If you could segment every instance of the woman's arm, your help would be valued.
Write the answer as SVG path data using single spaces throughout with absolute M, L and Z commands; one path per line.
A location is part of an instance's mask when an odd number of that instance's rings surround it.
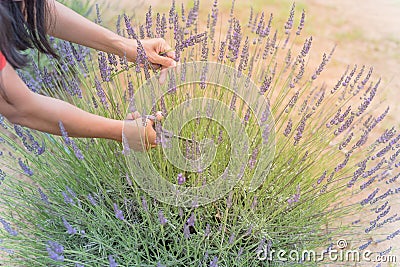
M 74 137 L 84 137 L 103 138 L 121 141 L 122 137 L 123 121 L 109 119 L 86 112 L 66 102 L 34 93 L 30 91 L 11 66 L 7 63 L 6 66 L 0 73 L 0 114 L 3 114 L 10 122 L 48 133 L 60 135 L 59 122 L 62 122 L 69 136 Z M 146 127 L 143 127 L 141 123 L 137 125 L 130 122 L 136 122 L 133 120 L 129 121 L 131 130 L 129 138 L 130 143 L 137 145 L 141 145 L 141 141 L 148 138 L 148 142 L 154 146 L 156 133 L 152 127 L 152 123 L 150 120 Z
M 125 54 L 129 61 L 135 61 L 137 53 L 137 44 L 136 40 L 125 38 L 116 34 L 111 31 L 92 22 L 70 9 L 58 2 L 53 0 L 48 0 L 51 14 L 49 21 L 50 25 L 48 26 L 49 34 L 55 37 L 86 46 L 106 52 L 115 54 L 123 57 Z M 167 57 L 160 56 L 159 53 L 170 50 L 171 48 L 165 41 L 164 39 L 159 38 L 142 40 L 141 42 L 150 61 L 155 64 L 159 64 L 165 67 L 172 67 L 176 65 L 173 52 L 166 53 Z

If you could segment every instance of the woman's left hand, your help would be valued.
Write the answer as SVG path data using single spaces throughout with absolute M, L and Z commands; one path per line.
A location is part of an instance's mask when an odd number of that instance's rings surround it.
M 144 39 L 140 40 L 140 44 L 141 43 L 146 53 L 148 60 L 152 63 L 154 68 L 156 69 L 161 67 L 163 69 L 176 66 L 175 53 L 163 38 L 153 38 L 151 39 Z M 137 55 L 137 41 L 132 39 L 126 39 L 128 48 L 130 48 L 125 51 L 132 51 L 132 53 L 126 55 L 129 61 L 136 61 Z M 166 54 L 159 55 L 164 52 Z

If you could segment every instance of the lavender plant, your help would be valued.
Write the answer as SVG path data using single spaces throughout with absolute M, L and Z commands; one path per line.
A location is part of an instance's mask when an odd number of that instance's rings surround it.
M 93 113 L 116 119 L 124 119 L 127 111 L 137 110 L 143 114 L 152 115 L 157 110 L 162 110 L 166 118 L 164 124 L 156 124 L 159 146 L 145 153 L 130 151 L 129 146 L 129 120 L 124 130 L 125 142 L 121 144 L 107 140 L 70 138 L 60 122 L 62 136 L 58 137 L 12 125 L 1 117 L 2 166 L 0 180 L 2 189 L 0 219 L 3 228 L 0 232 L 0 249 L 8 256 L 3 260 L 6 266 L 277 266 L 285 264 L 314 265 L 319 263 L 303 257 L 285 258 L 265 257 L 266 252 L 315 250 L 319 254 L 339 249 L 371 250 L 372 255 L 385 255 L 395 252 L 394 244 L 400 231 L 393 229 L 398 219 L 395 207 L 400 192 L 398 178 L 400 136 L 394 126 L 384 130 L 382 124 L 390 108 L 373 105 L 381 80 L 373 80 L 373 68 L 353 66 L 344 70 L 335 86 L 318 80 L 333 55 L 333 51 L 324 54 L 319 66 L 307 66 L 313 37 L 301 37 L 306 18 L 304 10 L 297 18 L 294 4 L 285 25 L 275 23 L 272 14 L 249 12 L 249 21 L 241 22 L 235 17 L 234 1 L 228 18 L 223 18 L 215 0 L 206 21 L 199 17 L 200 2 L 195 0 L 192 8 L 178 7 L 174 1 L 167 15 L 150 8 L 143 24 L 131 22 L 127 15 L 118 17 L 117 32 L 130 38 L 161 37 L 172 41 L 180 67 L 168 71 L 168 80 L 163 84 L 158 83 L 159 72 L 153 70 L 139 44 L 137 64 L 127 63 L 126 59 L 101 52 L 96 53 L 80 46 L 52 40 L 62 58 L 59 62 L 49 57 L 50 67 L 34 66 L 35 76 L 19 73 L 33 91 L 62 99 Z M 209 188 L 216 198 L 178 198 L 176 192 L 186 193 L 192 188 Z M 204 151 L 212 151 L 212 161 L 206 164 L 183 166 L 177 163 L 198 162 Z M 211 141 L 199 147 L 193 142 L 172 139 L 163 128 L 196 142 L 206 139 Z M 221 178 L 231 182 L 225 191 L 215 186 Z M 220 106 L 204 100 L 212 98 L 224 105 Z M 325 263 L 337 265 L 337 261 L 325 257 Z M 150 176 L 150 167 L 157 171 L 157 176 Z M 265 102 L 247 102 L 247 97 Z M 164 92 L 158 97 L 153 97 L 154 92 Z M 238 173 L 228 172 L 235 167 Z M 243 142 L 245 135 L 250 142 Z

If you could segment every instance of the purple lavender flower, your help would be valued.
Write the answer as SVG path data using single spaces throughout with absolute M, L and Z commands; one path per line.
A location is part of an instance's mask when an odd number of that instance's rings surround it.
M 270 131 L 270 127 L 269 124 L 266 124 L 264 130 L 263 128 L 262 136 L 264 145 L 265 144 L 267 144 L 269 140 Z
M 108 107 L 107 97 L 102 87 L 100 82 L 96 76 L 94 80 L 95 81 L 95 85 L 98 97 L 100 98 L 100 101 L 107 109 Z
M 70 225 L 67 220 L 63 217 L 62 218 L 63 223 L 67 230 L 68 234 L 72 235 L 77 233 L 77 230 Z
M 22 169 L 26 175 L 31 176 L 35 173 L 23 162 L 22 161 L 20 157 L 18 160 L 18 162 L 19 164 Z
M 147 13 L 146 14 L 146 25 L 145 25 L 147 37 L 149 38 L 153 38 L 152 25 L 153 27 L 152 14 L 152 10 L 150 5 L 149 8 L 149 9 Z
M 74 200 L 65 192 L 62 192 L 63 198 L 64 198 L 64 202 L 67 204 L 73 204 L 71 205 L 75 204 Z
M 165 14 L 163 14 L 161 19 L 161 23 L 160 36 L 162 38 L 164 38 L 166 34 L 167 30 L 167 23 Z
M 162 27 L 161 22 L 161 17 L 160 13 L 157 12 L 156 19 L 156 36 L 157 38 L 161 37 L 161 31 Z
M 145 197 L 142 196 L 141 198 L 142 202 L 142 206 L 145 211 L 148 211 L 149 209 L 147 201 L 146 201 Z
M 84 157 L 80 149 L 79 149 L 74 141 L 75 140 L 71 140 L 71 145 L 75 155 L 79 160 L 83 160 L 84 158 Z
M 99 53 L 98 51 L 98 61 L 101 78 L 102 78 L 103 82 L 108 82 L 110 81 L 111 73 L 111 69 L 109 65 L 108 66 L 107 54 L 104 52 L 100 51 Z
M 249 39 L 250 38 L 246 37 L 244 47 L 243 45 L 241 56 L 239 57 L 241 57 L 238 68 L 238 72 L 239 78 L 244 70 L 247 68 L 249 59 Z
M 226 43 L 225 41 L 221 41 L 220 47 L 219 51 L 218 62 L 222 62 L 224 58 L 225 52 L 225 47 Z
M 218 257 L 216 255 L 210 263 L 209 267 L 218 267 L 218 263 L 217 265 L 218 261 Z
M 191 238 L 190 237 L 190 230 L 189 225 L 185 224 L 184 223 L 183 229 L 184 237 L 187 239 Z
M 139 26 L 139 35 L 140 39 L 144 39 L 145 37 L 145 26 L 141 24 Z
M 235 239 L 235 235 L 236 234 L 232 233 L 229 238 L 228 244 L 229 242 L 229 244 L 233 244 L 233 243 Z
M 238 21 L 236 20 L 234 20 L 233 28 L 233 32 L 231 37 L 229 40 L 228 49 L 231 53 L 229 56 L 229 58 L 231 62 L 235 62 L 238 57 L 239 53 L 239 50 L 242 38 L 241 27 Z
M 173 94 L 176 93 L 177 88 L 176 85 L 175 75 L 172 72 L 171 75 L 169 77 L 168 88 L 168 92 L 169 94 Z
M 249 161 L 249 165 L 248 163 L 250 169 L 254 169 L 255 165 L 257 161 L 257 157 L 259 152 L 259 150 L 257 146 L 253 151 L 251 157 Z
M 1 168 L 0 171 L 0 186 L 5 179 L 6 175 L 6 174 Z M 2 150 L 1 152 L 0 150 L 0 156 L 4 155 L 3 154 Z
M 305 23 L 305 18 L 306 14 L 304 9 L 303 9 L 300 21 L 297 32 L 296 31 L 296 35 L 300 35 Z
M 12 236 L 17 236 L 18 234 L 18 232 L 11 228 L 10 224 L 6 221 L 4 219 L 0 218 L 0 224 L 1 222 L 3 226 L 6 231 Z
M 287 137 L 288 137 L 291 132 L 292 128 L 292 119 L 289 119 L 288 123 L 284 132 L 284 136 Z
M 292 197 L 288 199 L 288 204 L 290 205 L 294 203 L 299 202 L 300 198 L 300 185 L 297 185 L 296 192 Z
M 179 45 L 179 49 L 182 50 L 189 47 L 193 46 L 199 43 L 204 43 L 205 40 L 207 40 L 207 34 L 208 33 L 204 32 L 203 33 L 192 35 L 188 38 L 184 40 L 181 41 Z M 204 54 L 207 52 L 203 51 L 202 54 Z
M 194 227 L 194 226 L 196 219 L 194 213 L 192 212 L 190 217 L 189 218 L 186 223 L 189 227 L 190 226 Z
M 112 71 L 113 70 L 117 70 L 118 63 L 116 55 L 109 53 L 107 53 L 108 61 L 109 65 Z
M 97 202 L 96 201 L 90 193 L 89 193 L 87 197 L 90 202 L 93 206 L 97 206 Z
M 42 201 L 48 205 L 50 205 L 47 195 L 41 190 L 42 189 L 38 187 L 38 191 L 41 197 Z
M 204 236 L 207 237 L 209 236 L 211 232 L 210 225 L 211 224 L 207 223 L 204 233 Z
M 295 10 L 295 3 L 293 3 L 290 13 L 290 15 L 285 25 L 285 34 L 289 34 L 290 30 L 293 26 L 293 22 Z
M 218 14 L 218 10 L 217 6 L 218 2 L 219 1 L 215 0 L 214 1 L 212 8 L 211 19 L 212 19 L 210 25 L 210 34 L 211 40 L 214 40 L 215 31 L 216 23 L 217 25 Z
M 176 10 L 175 9 L 175 0 L 173 0 L 171 6 L 170 10 L 169 11 L 169 29 L 172 30 L 173 28 L 175 17 Z
M 220 145 L 223 141 L 223 131 L 222 128 L 219 132 L 218 138 L 218 142 Z
M 118 209 L 118 207 L 116 203 L 113 203 L 114 211 L 115 215 L 117 219 L 124 220 L 124 216 L 122 210 Z
M 132 184 L 132 180 L 130 178 L 128 173 L 126 173 L 126 180 L 129 186 L 130 186 L 134 185 Z
M 102 19 L 101 18 L 99 5 L 97 3 L 95 4 L 96 12 L 96 17 L 95 22 L 96 24 L 100 24 L 102 23 Z
M 49 258 L 55 261 L 63 262 L 64 260 L 64 254 L 63 256 L 64 251 L 64 247 L 60 244 L 55 241 L 48 241 L 47 244 L 46 248 L 48 252 Z
M 177 177 L 178 185 L 181 185 L 185 183 L 186 179 L 186 177 L 181 173 L 179 173 Z
M 138 37 L 133 28 L 131 24 L 130 19 L 125 13 L 124 15 L 124 19 L 128 35 L 132 38 L 134 39 L 138 39 Z
M 158 215 L 158 217 L 160 224 L 164 226 L 168 221 L 164 216 L 163 211 L 161 210 L 159 210 Z
M 262 84 L 260 88 L 260 94 L 264 94 L 269 88 L 272 82 L 272 76 L 265 76 Z
M 202 69 L 200 77 L 200 87 L 201 89 L 205 89 L 207 84 L 206 82 L 207 78 L 208 68 L 208 64 L 206 64 Z
M 232 97 L 230 105 L 230 110 L 234 111 L 236 108 L 237 95 L 235 92 L 234 95 Z
M 109 263 L 109 267 L 117 267 L 118 265 L 115 260 L 113 256 L 111 255 L 108 256 Z
M 312 41 L 313 38 L 311 37 L 309 38 L 307 38 L 304 43 L 301 53 L 301 56 L 304 57 L 307 55 L 311 47 Z

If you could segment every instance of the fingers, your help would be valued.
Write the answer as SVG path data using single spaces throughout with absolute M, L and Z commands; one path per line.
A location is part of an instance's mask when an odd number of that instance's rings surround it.
M 156 117 L 158 121 L 161 121 L 163 119 L 163 115 L 161 111 L 157 111 L 159 112 L 156 112 Z
M 154 128 L 155 120 L 160 121 L 163 119 L 163 116 L 161 111 L 158 111 L 155 116 L 154 119 L 147 119 L 146 132 L 146 141 L 147 139 L 146 146 L 148 149 L 153 148 L 157 146 L 156 139 L 157 134 Z
M 165 42 L 165 39 L 164 42 L 164 51 L 168 51 L 165 55 L 170 58 L 173 59 L 174 59 L 175 62 L 176 56 L 175 51 L 172 49 L 170 45 Z
M 126 118 L 124 119 L 129 120 L 135 120 L 141 117 L 140 113 L 137 111 L 127 114 Z
M 141 116 L 139 112 L 138 111 L 134 111 L 132 114 L 132 117 L 134 120 L 140 118 Z
M 176 67 L 176 62 L 173 58 L 162 56 L 161 56 L 157 54 L 154 59 L 154 62 L 152 63 L 156 63 L 162 65 L 164 67 Z

